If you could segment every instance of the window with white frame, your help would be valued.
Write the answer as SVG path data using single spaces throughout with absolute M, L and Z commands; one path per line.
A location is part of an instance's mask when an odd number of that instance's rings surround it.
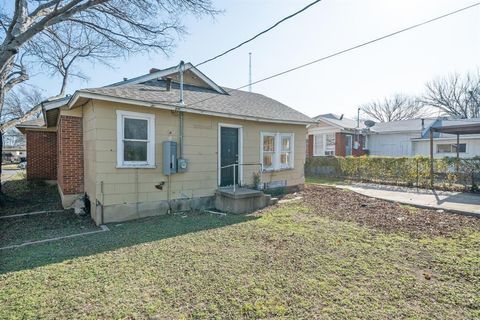
M 437 144 L 437 153 L 456 153 L 457 151 L 457 144 Z M 460 143 L 458 152 L 461 153 L 465 153 L 466 151 L 466 144 L 464 143 Z
M 314 137 L 314 156 L 320 156 L 324 155 L 324 135 L 322 134 L 315 134 Z
M 138 168 L 155 167 L 155 115 L 151 114 L 132 112 L 117 110 L 117 167 Z
M 267 170 L 275 169 L 274 168 L 275 149 L 275 134 L 263 134 L 262 139 L 263 142 L 262 147 L 263 152 L 262 153 L 262 158 L 263 168 Z
M 368 150 L 369 148 L 368 144 L 369 142 L 368 135 L 364 135 L 366 136 L 363 136 L 363 150 Z
M 261 152 L 262 150 L 261 159 L 264 170 L 274 170 L 289 169 L 294 167 L 293 161 L 294 149 L 294 135 L 290 133 L 261 133 Z
M 317 156 L 334 156 L 335 154 L 335 133 L 331 133 L 319 134 L 315 134 L 314 137 L 314 155 Z

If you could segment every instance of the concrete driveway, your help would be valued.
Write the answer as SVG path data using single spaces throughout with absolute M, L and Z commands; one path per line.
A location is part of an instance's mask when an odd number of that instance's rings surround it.
M 351 185 L 341 185 L 336 187 L 347 189 L 368 196 L 395 202 L 427 208 L 446 210 L 469 215 L 480 216 L 480 195 L 471 193 L 454 192 L 440 191 L 424 189 L 419 189 L 393 186 L 363 183 L 355 183 Z

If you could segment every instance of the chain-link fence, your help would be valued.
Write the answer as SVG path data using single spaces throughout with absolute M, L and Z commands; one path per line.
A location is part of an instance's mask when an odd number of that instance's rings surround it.
M 430 167 L 430 159 L 427 157 L 370 157 L 312 157 L 307 159 L 305 167 L 305 172 L 306 176 L 319 176 L 333 178 L 340 178 L 359 181 L 415 187 L 430 188 L 433 181 L 433 187 L 437 189 L 450 190 L 475 191 L 479 190 L 477 184 L 480 180 L 480 157 L 465 159 L 448 158 L 434 159 L 433 164 L 433 176 L 431 176 Z

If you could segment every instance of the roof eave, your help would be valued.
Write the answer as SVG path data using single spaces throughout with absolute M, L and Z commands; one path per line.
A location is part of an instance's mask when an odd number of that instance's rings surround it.
M 81 98 L 102 100 L 107 101 L 130 104 L 154 108 L 169 110 L 178 110 L 180 106 L 172 104 L 165 104 L 153 103 L 146 101 L 131 99 L 116 97 L 102 94 L 87 92 L 79 90 L 73 96 L 68 105 L 69 109 L 77 107 L 76 102 Z M 300 121 L 284 119 L 276 119 L 257 117 L 238 115 L 227 113 L 217 112 L 187 107 L 183 107 L 182 112 L 215 116 L 261 122 L 276 123 L 280 123 L 300 125 L 305 125 L 317 123 L 313 121 Z

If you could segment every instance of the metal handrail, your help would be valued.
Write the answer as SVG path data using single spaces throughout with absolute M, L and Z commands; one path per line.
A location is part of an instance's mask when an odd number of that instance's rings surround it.
M 235 194 L 236 190 L 236 171 L 238 166 L 244 166 L 259 165 L 260 167 L 260 172 L 259 170 L 260 178 L 260 184 L 262 180 L 263 164 L 261 163 L 244 163 L 238 164 L 240 163 L 235 163 L 233 164 L 232 164 L 220 167 L 220 169 L 222 169 L 232 167 L 234 168 L 233 175 L 233 191 Z

